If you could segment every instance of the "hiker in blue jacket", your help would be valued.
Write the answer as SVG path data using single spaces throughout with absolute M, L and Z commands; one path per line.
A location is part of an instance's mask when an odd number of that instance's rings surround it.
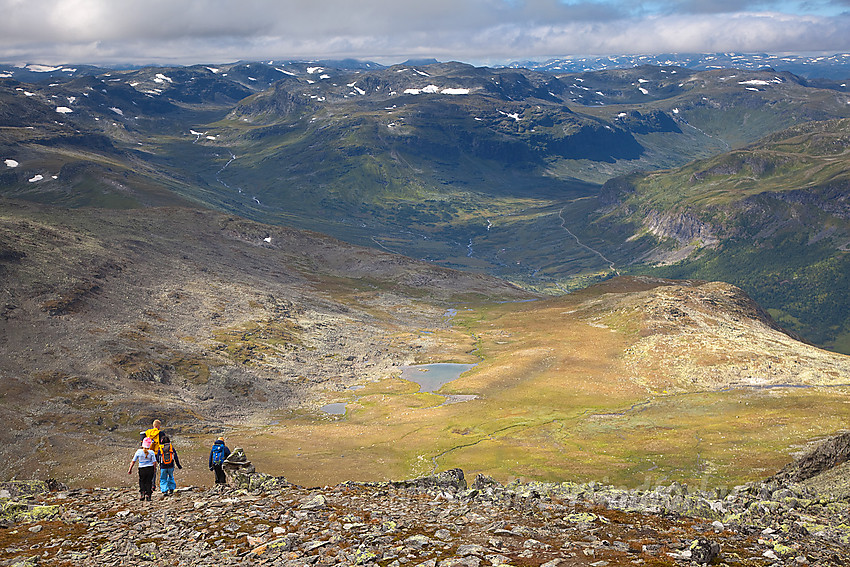
M 229 456 L 231 452 L 225 444 L 223 437 L 219 437 L 214 443 L 209 456 L 209 470 L 215 472 L 215 484 L 226 484 L 226 476 L 222 467 L 224 460 Z

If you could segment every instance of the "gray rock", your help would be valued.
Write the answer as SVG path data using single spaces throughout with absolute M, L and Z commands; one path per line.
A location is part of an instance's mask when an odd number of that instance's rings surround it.
M 500 486 L 499 483 L 489 476 L 481 474 L 478 474 L 475 479 L 471 487 L 473 489 L 481 491 L 487 488 Z
M 316 494 L 309 497 L 302 502 L 299 508 L 303 510 L 316 510 L 321 509 L 326 507 L 326 500 L 324 496 L 320 494 Z
M 470 555 L 474 555 L 481 556 L 485 555 L 487 551 L 483 546 L 474 544 L 467 544 L 457 547 L 456 555 L 463 557 Z
M 451 489 L 455 491 L 467 490 L 467 486 L 462 469 L 456 469 L 444 471 L 435 475 L 397 482 L 389 483 L 393 486 L 398 487 L 427 489 L 432 488 Z
M 406 547 L 420 549 L 432 545 L 432 540 L 426 536 L 422 535 L 413 535 L 403 540 L 403 543 Z

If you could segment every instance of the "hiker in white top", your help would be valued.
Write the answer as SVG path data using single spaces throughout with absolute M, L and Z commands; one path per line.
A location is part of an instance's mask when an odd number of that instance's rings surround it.
M 127 474 L 131 474 L 134 464 L 138 461 L 139 486 L 140 490 L 140 500 L 146 500 L 150 502 L 153 490 L 153 481 L 155 476 L 157 460 L 156 459 L 156 453 L 151 449 L 152 441 L 151 437 L 146 437 L 142 442 L 142 448 L 138 449 L 134 455 Z

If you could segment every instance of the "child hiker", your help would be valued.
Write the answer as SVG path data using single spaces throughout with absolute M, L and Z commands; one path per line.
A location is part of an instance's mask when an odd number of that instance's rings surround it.
M 161 422 L 159 419 L 155 419 L 152 424 L 152 427 L 144 432 L 145 436 L 151 438 L 152 442 L 151 449 L 155 452 L 159 451 L 161 442 L 160 438 L 161 432 Z
M 134 455 L 128 471 L 128 475 L 132 473 L 133 466 L 138 461 L 139 486 L 140 492 L 140 500 L 150 501 L 152 494 L 157 461 L 155 452 L 150 448 L 152 444 L 152 438 L 146 437 L 142 442 L 142 448 L 138 449 Z
M 176 450 L 173 446 L 168 436 L 164 433 L 160 433 L 159 439 L 160 443 L 160 448 L 157 454 L 157 460 L 160 466 L 160 489 L 163 496 L 168 496 L 173 494 L 176 487 L 176 483 L 174 477 L 174 467 L 182 469 Z

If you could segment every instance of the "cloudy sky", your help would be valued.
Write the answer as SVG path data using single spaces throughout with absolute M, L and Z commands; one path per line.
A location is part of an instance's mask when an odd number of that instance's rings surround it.
M 163 64 L 222 63 L 238 60 L 356 58 L 388 63 L 423 57 L 488 64 L 556 56 L 676 52 L 709 52 L 832 53 L 850 51 L 850 0 L 806 0 L 775 2 L 755 0 L 658 0 L 646 3 L 629 0 L 594 1 L 568 0 L 0 0 L 0 63 L 159 63 Z

